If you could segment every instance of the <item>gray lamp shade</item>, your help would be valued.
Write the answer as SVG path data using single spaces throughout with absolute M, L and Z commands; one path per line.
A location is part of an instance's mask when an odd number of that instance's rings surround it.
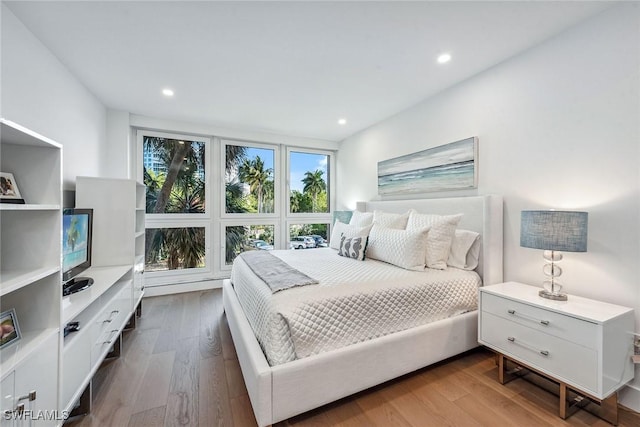
M 521 211 L 521 223 L 520 246 L 538 249 L 571 252 L 587 252 L 588 212 L 582 212 L 545 210 L 547 211 Z

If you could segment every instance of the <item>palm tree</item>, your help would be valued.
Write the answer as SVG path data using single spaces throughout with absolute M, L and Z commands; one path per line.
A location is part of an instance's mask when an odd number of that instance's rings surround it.
M 318 196 L 321 192 L 326 190 L 326 184 L 322 176 L 325 172 L 321 170 L 316 170 L 314 173 L 309 171 L 305 172 L 305 176 L 302 180 L 303 185 L 304 183 L 303 191 L 310 194 L 312 198 L 313 204 L 312 212 L 317 212 L 317 200 Z
M 145 137 L 144 141 L 145 149 L 153 152 L 165 165 L 166 173 L 156 173 L 145 169 L 144 174 L 144 181 L 147 186 L 147 213 L 203 213 L 205 209 L 205 185 L 197 171 L 205 166 L 205 149 L 202 143 L 155 137 Z M 205 245 L 203 229 L 192 227 L 191 228 L 151 229 L 146 230 L 145 252 L 147 263 L 154 262 L 160 259 L 167 259 L 168 269 L 185 268 L 193 268 L 199 266 L 204 256 Z
M 302 195 L 299 191 L 295 190 L 291 190 L 290 201 L 290 211 L 291 213 L 295 213 L 300 212 Z
M 243 195 L 243 187 L 235 173 L 238 169 L 245 157 L 247 147 L 230 145 L 226 145 L 226 151 L 225 164 L 227 181 L 225 187 L 225 204 L 227 213 L 244 213 L 248 211 Z M 225 259 L 227 264 L 231 263 L 240 251 L 245 240 L 246 231 L 244 226 L 227 226 L 225 233 Z
M 268 179 L 265 183 L 263 190 L 263 198 L 264 210 L 267 212 L 274 212 L 275 193 L 274 183 L 274 179 Z
M 260 157 L 256 155 L 255 159 L 247 159 L 245 158 L 239 170 L 239 174 L 240 180 L 249 184 L 251 192 L 255 194 L 257 198 L 257 207 L 258 213 L 263 213 L 263 202 L 264 190 L 266 183 L 271 177 L 273 170 L 272 168 L 264 169 L 264 163 Z

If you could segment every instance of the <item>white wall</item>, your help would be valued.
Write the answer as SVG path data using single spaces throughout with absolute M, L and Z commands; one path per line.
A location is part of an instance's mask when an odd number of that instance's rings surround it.
M 64 185 L 67 190 L 75 187 L 75 177 L 79 175 L 100 176 L 102 172 L 101 161 L 106 149 L 106 109 L 96 97 L 86 89 L 48 49 L 26 28 L 3 3 L 1 9 L 1 91 L 2 97 L 1 116 L 57 141 L 63 145 L 63 163 Z
M 542 252 L 519 247 L 520 210 L 558 208 L 589 211 L 588 253 L 565 254 L 563 280 L 568 293 L 635 307 L 638 331 L 640 327 L 640 16 L 638 4 L 623 4 L 596 17 L 467 81 L 439 94 L 342 142 L 338 155 L 338 208 L 354 208 L 356 201 L 377 198 L 377 162 L 472 136 L 479 136 L 479 185 L 477 191 L 465 191 L 461 195 L 497 193 L 505 197 L 505 279 L 538 285 L 542 279 Z M 446 66 L 455 67 L 455 58 Z M 640 392 L 640 380 L 636 380 L 636 387 Z M 442 197 L 437 193 L 426 197 Z

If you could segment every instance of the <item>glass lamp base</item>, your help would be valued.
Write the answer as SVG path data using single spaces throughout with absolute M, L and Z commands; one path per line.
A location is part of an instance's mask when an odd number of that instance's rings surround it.
M 566 301 L 569 299 L 568 298 L 567 294 L 563 294 L 558 292 L 550 292 L 545 289 L 539 291 L 539 296 L 545 298 L 558 301 Z

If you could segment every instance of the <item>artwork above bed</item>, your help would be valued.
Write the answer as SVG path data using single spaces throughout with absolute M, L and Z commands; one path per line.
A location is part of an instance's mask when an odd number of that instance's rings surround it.
M 414 153 L 378 162 L 378 192 L 380 196 L 415 194 L 440 191 L 456 190 L 477 188 L 477 173 L 478 169 L 477 160 L 478 140 L 476 136 Z

